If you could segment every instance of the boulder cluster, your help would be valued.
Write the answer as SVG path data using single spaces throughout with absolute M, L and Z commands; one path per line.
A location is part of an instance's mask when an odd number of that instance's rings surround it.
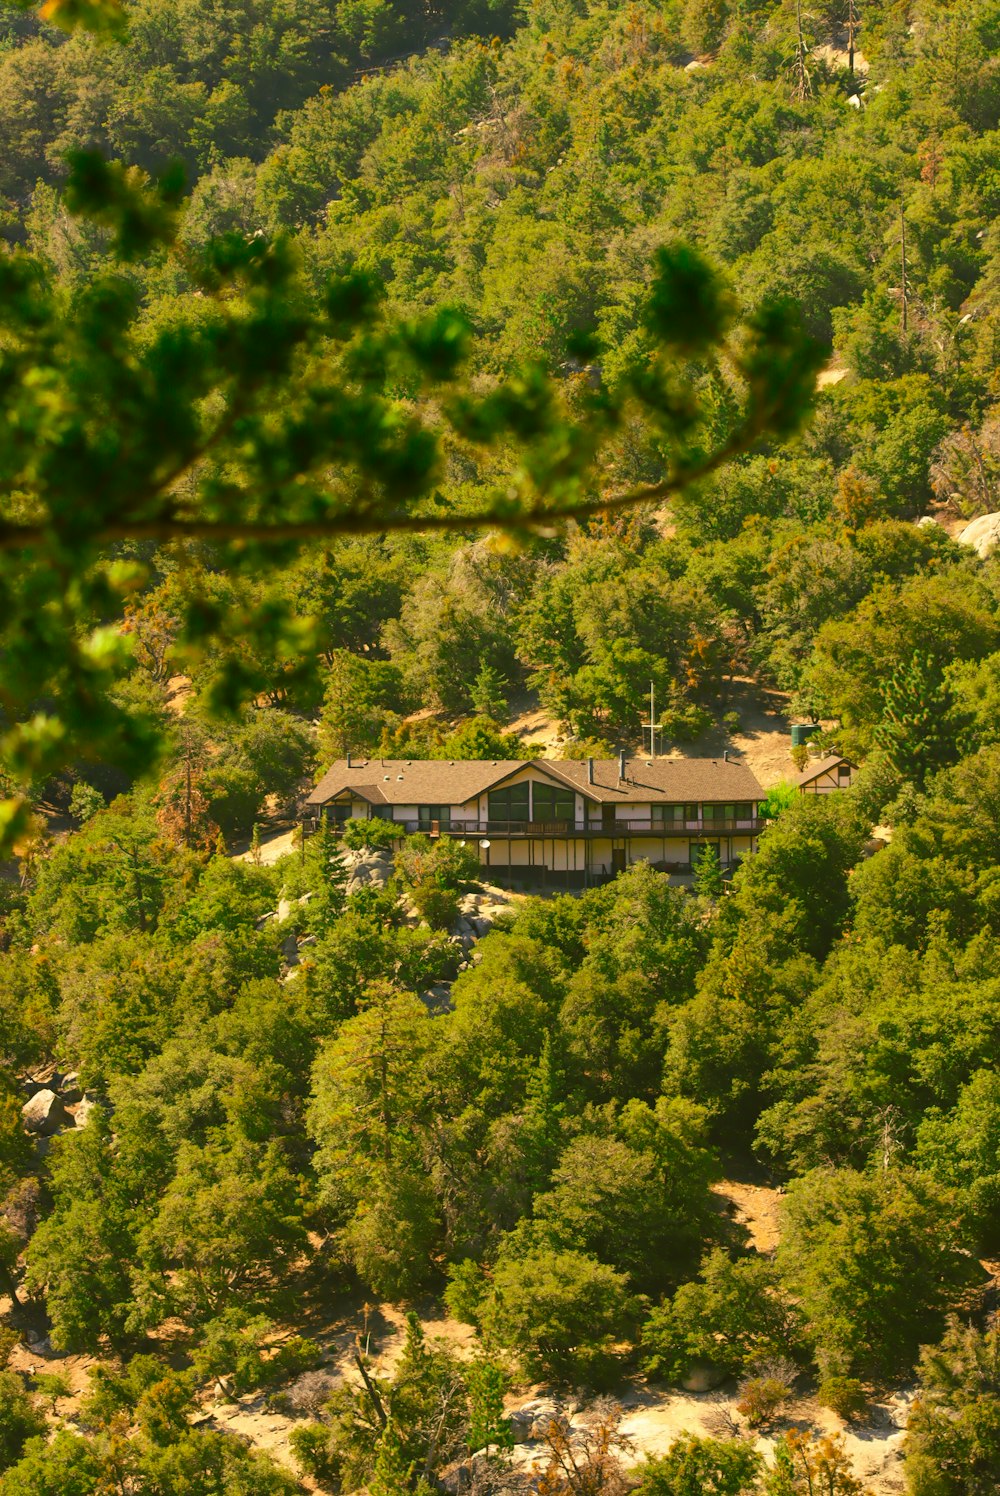
M 512 911 L 513 905 L 507 893 L 497 887 L 482 886 L 463 893 L 458 903 L 458 916 L 449 934 L 460 950 L 459 970 L 463 970 L 475 960 L 475 945 Z M 345 893 L 349 896 L 367 887 L 383 890 L 394 876 L 393 853 L 389 850 L 377 849 L 345 850 L 340 853 L 347 873 Z M 290 929 L 281 946 L 285 981 L 292 979 L 316 937 L 296 930 L 294 915 L 309 903 L 314 895 L 307 893 L 296 899 L 281 898 L 275 910 L 263 916 L 258 923 L 259 929 L 272 923 L 280 926 L 290 922 Z M 450 982 L 441 982 L 422 995 L 430 1007 L 440 1010 L 450 1006 Z M 403 918 L 414 927 L 421 922 L 421 915 L 405 892 L 399 897 Z
M 75 1070 L 63 1073 L 56 1067 L 41 1076 L 22 1078 L 21 1085 L 28 1098 L 21 1108 L 23 1122 L 27 1131 L 46 1142 L 61 1131 L 85 1125 L 94 1103 L 94 1094 L 81 1090 Z

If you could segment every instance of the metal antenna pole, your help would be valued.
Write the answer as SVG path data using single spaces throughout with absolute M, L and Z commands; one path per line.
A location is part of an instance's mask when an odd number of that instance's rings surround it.
M 643 734 L 648 726 L 650 733 L 650 757 L 654 759 L 657 755 L 656 746 L 656 733 L 660 724 L 656 724 L 655 709 L 655 687 L 653 682 L 650 682 L 650 719 L 648 724 L 641 724 Z

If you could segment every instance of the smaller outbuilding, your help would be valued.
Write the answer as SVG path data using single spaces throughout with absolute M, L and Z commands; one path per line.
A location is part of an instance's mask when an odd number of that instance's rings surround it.
M 803 794 L 823 794 L 849 787 L 857 771 L 857 766 L 850 760 L 840 755 L 828 754 L 810 760 L 802 772 L 792 777 L 792 781 Z

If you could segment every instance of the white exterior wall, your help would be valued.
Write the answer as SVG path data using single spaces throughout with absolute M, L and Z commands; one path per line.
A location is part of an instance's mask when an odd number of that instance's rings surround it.
M 499 833 L 490 838 L 489 868 L 537 868 L 540 874 L 543 868 L 548 871 L 584 873 L 587 868 L 587 841 L 582 837 L 574 837 L 571 832 L 566 837 L 537 837 L 509 838 Z M 483 867 L 487 866 L 485 852 L 480 851 L 480 860 Z
M 622 804 L 589 801 L 582 791 L 574 791 L 575 823 L 566 824 L 565 834 L 543 836 L 493 833 L 489 850 L 478 848 L 482 868 L 534 869 L 562 873 L 600 878 L 613 872 L 616 860 L 619 866 L 646 860 L 654 864 L 687 865 L 692 838 L 718 842 L 723 862 L 750 855 L 754 848 L 749 822 L 736 822 L 736 827 L 746 826 L 746 830 L 716 831 L 712 822 L 701 819 L 679 825 L 665 824 L 662 833 L 650 830 L 654 802 L 626 802 Z M 479 827 L 489 821 L 489 794 L 485 792 L 467 804 L 450 806 L 450 831 L 453 836 L 466 836 L 477 845 L 488 834 Z M 385 817 L 415 827 L 419 821 L 419 805 L 373 806 L 360 798 L 351 798 L 351 818 Z M 515 783 L 558 784 L 526 766 L 504 782 L 504 787 Z M 839 787 L 835 769 L 820 776 L 818 793 Z M 602 825 L 603 814 L 611 808 L 617 825 L 614 833 L 594 834 Z M 533 792 L 528 817 L 535 819 Z M 590 835 L 573 835 L 589 827 Z
M 800 786 L 801 792 L 805 794 L 823 794 L 849 787 L 853 780 L 855 771 L 853 766 L 849 766 L 849 773 L 841 777 L 838 773 L 838 766 L 834 765 L 821 773 L 814 779 Z
M 615 820 L 619 822 L 626 821 L 642 821 L 648 823 L 652 814 L 650 804 L 625 802 L 619 805 L 614 806 Z

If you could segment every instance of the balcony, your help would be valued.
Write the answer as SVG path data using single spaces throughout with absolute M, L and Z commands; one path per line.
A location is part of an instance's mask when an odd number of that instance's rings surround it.
M 648 819 L 634 819 L 603 822 L 576 823 L 565 821 L 522 821 L 504 820 L 466 821 L 452 820 L 449 825 L 435 821 L 424 825 L 416 820 L 397 821 L 401 835 L 422 832 L 431 836 L 446 835 L 459 839 L 520 838 L 616 838 L 639 836 L 673 839 L 692 836 L 710 839 L 721 834 L 756 835 L 763 829 L 764 823 L 760 818 L 745 821 L 720 820 L 666 824 Z

